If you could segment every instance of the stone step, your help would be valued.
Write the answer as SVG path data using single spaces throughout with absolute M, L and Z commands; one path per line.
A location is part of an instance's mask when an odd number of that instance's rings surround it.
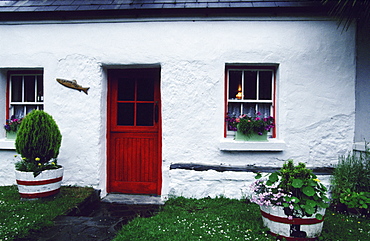
M 109 194 L 101 200 L 102 202 L 111 203 L 123 204 L 134 205 L 162 205 L 165 203 L 161 200 L 161 196 L 149 195 L 141 195 L 121 194 Z

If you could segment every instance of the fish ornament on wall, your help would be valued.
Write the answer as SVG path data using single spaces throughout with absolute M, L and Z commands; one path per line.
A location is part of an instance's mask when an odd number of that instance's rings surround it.
M 81 90 L 86 94 L 88 95 L 88 89 L 89 91 L 90 87 L 82 87 L 81 85 L 77 84 L 77 81 L 75 80 L 68 80 L 57 78 L 56 81 L 60 83 L 62 85 L 66 87 L 71 88 L 77 90 L 81 92 Z

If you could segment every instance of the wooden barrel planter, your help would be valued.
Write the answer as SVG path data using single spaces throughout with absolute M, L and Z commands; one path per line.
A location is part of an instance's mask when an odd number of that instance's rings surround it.
M 271 208 L 273 207 L 260 206 L 263 222 L 266 227 L 270 229 L 271 235 L 282 238 L 284 238 L 289 241 L 304 241 L 317 240 L 321 233 L 324 219 L 320 220 L 314 218 L 316 214 L 311 217 L 293 218 L 289 219 L 287 215 L 286 216 L 284 212 L 283 207 L 279 207 Z M 324 209 L 317 212 L 324 216 L 326 210 Z
M 51 196 L 59 193 L 62 181 L 64 168 L 58 168 L 60 169 L 43 170 L 38 176 L 34 177 L 33 172 L 23 172 L 16 170 L 15 172 L 16 176 L 16 180 L 18 188 L 21 198 L 33 199 L 34 198 L 41 198 Z

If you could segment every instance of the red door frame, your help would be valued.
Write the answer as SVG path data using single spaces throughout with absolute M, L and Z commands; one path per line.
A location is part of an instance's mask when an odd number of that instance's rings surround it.
M 112 182 L 111 178 L 113 174 L 112 163 L 110 160 L 112 160 L 112 154 L 109 148 L 113 144 L 112 137 L 113 136 L 112 132 L 131 132 L 131 134 L 140 136 L 144 133 L 150 133 L 152 128 L 143 126 L 133 128 L 136 130 L 132 130 L 132 128 L 127 126 L 117 126 L 116 121 L 116 115 L 112 116 L 111 113 L 117 113 L 117 106 L 115 101 L 114 96 L 117 96 L 117 88 L 113 88 L 113 82 L 115 77 L 120 71 L 124 72 L 125 71 L 133 70 L 133 68 L 124 68 L 120 69 L 112 69 L 108 70 L 108 82 L 107 105 L 107 191 L 108 193 L 112 192 Z M 158 149 L 157 150 L 157 184 L 156 193 L 152 193 L 159 195 L 161 194 L 162 181 L 162 130 L 161 107 L 160 78 L 160 66 L 152 67 L 146 67 L 140 68 L 140 65 L 139 68 L 134 68 L 141 71 L 150 70 L 156 69 L 159 73 L 158 82 L 155 86 L 155 98 L 157 105 L 158 110 L 157 113 L 158 122 L 156 124 L 158 129 L 157 132 Z

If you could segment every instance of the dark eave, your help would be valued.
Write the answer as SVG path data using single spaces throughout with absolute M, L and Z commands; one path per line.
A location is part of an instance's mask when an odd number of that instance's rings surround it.
M 198 17 L 221 16 L 272 16 L 319 15 L 325 12 L 320 0 L 280 0 L 272 1 L 266 0 L 262 1 L 252 0 L 247 1 L 245 0 L 23 0 L 19 1 L 11 0 L 0 0 L 0 21 L 32 21 L 55 20 L 78 20 L 101 19 L 143 18 L 154 17 Z

